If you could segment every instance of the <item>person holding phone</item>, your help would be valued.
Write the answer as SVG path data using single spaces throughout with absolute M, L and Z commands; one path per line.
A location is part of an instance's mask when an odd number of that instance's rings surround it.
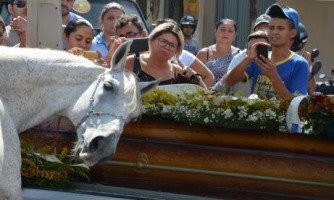
M 253 78 L 252 88 L 251 89 L 252 93 L 256 94 L 261 98 L 270 98 L 276 96 L 283 98 L 291 97 L 293 94 L 302 95 L 306 95 L 307 91 L 308 81 L 310 74 L 307 61 L 301 56 L 290 50 L 291 43 L 297 35 L 297 29 L 299 21 L 298 13 L 295 9 L 288 7 L 283 8 L 277 4 L 273 4 L 267 11 L 267 13 L 271 18 L 269 25 L 269 29 L 268 33 L 269 43 L 260 42 L 253 44 L 246 58 L 229 73 L 226 78 L 226 83 L 231 86 L 244 79 L 244 75 Z M 267 58 L 256 51 L 259 45 L 270 46 L 272 51 L 271 56 Z
M 122 16 L 115 21 L 115 25 L 116 35 L 111 37 L 110 39 L 108 52 L 105 58 L 106 62 L 109 67 L 113 55 L 117 48 L 127 39 L 141 38 L 145 38 L 147 35 L 146 31 L 144 30 L 143 26 L 139 21 L 137 16 L 122 15 Z M 143 40 L 140 44 L 136 44 L 131 45 L 136 47 L 141 48 L 146 45 L 147 47 L 148 43 L 148 42 Z
M 133 71 L 137 76 L 140 81 L 147 81 L 160 80 L 160 85 L 166 85 L 173 84 L 186 83 L 186 79 L 197 75 L 193 70 L 188 69 L 186 75 L 180 66 L 172 62 L 172 59 L 177 56 L 182 52 L 184 44 L 184 40 L 182 32 L 178 25 L 174 23 L 166 22 L 156 26 L 148 37 L 149 47 L 148 51 L 141 53 L 139 57 L 135 55 L 131 55 L 127 57 L 126 67 L 129 71 Z M 196 77 L 198 78 L 198 84 L 205 87 L 205 85 L 202 81 L 200 77 Z
M 81 55 L 84 51 L 89 51 L 94 37 L 94 31 L 92 25 L 86 20 L 82 18 L 80 18 L 75 20 L 70 21 L 64 29 L 63 37 L 66 46 L 65 50 L 69 52 L 77 55 Z
M 257 30 L 249 35 L 247 40 L 247 44 L 246 48 L 241 51 L 241 52 L 234 56 L 229 66 L 228 67 L 228 72 L 229 72 L 237 66 L 242 60 L 246 58 L 253 44 L 260 42 L 268 43 L 268 36 L 267 31 L 261 30 Z M 225 83 L 225 80 L 226 74 L 222 79 L 215 84 L 211 89 L 213 91 L 224 92 L 232 95 L 245 96 L 249 96 L 250 92 L 251 80 L 247 80 L 246 78 L 239 83 L 238 83 L 231 87 L 227 87 Z
M 207 88 L 211 87 L 213 85 L 214 81 L 214 76 L 210 69 L 207 68 L 203 62 L 190 52 L 184 49 L 182 51 L 179 56 L 174 58 L 176 59 L 173 59 L 173 62 L 181 66 L 183 70 L 187 71 L 189 69 L 193 70 L 198 74 L 200 74 L 202 80 L 206 87 Z M 166 19 L 159 19 L 154 22 L 155 27 L 163 23 L 168 23 L 166 22 L 172 23 L 176 26 L 178 26 L 177 22 L 175 20 L 168 18 L 164 18 Z M 184 31 L 183 34 L 184 36 Z

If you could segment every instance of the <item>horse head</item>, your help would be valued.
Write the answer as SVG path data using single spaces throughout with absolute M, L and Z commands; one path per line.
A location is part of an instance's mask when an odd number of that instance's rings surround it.
M 118 141 L 123 130 L 124 125 L 134 119 L 138 118 L 140 114 L 140 98 L 143 94 L 156 86 L 160 81 L 146 82 L 137 82 L 136 77 L 133 73 L 124 70 L 126 58 L 130 48 L 132 41 L 127 41 L 118 48 L 113 57 L 111 69 L 102 74 L 87 90 L 79 99 L 73 109 L 76 113 L 80 113 L 81 117 L 78 117 L 77 130 L 78 141 L 73 152 L 89 166 L 108 160 L 111 156 L 115 153 Z

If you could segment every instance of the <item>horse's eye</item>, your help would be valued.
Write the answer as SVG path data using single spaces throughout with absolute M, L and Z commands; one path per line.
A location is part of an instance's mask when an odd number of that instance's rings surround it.
M 108 91 L 113 91 L 114 89 L 112 82 L 105 82 L 104 85 L 104 89 Z

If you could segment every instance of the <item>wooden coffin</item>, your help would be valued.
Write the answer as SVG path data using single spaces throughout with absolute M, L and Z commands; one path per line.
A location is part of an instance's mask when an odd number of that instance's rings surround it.
M 110 185 L 153 190 L 222 198 L 246 199 L 300 199 L 315 198 L 334 199 L 334 138 L 322 138 L 308 135 L 261 132 L 255 131 L 217 129 L 196 125 L 190 126 L 175 122 L 169 122 L 150 119 L 143 119 L 139 122 L 130 124 L 126 126 L 114 158 L 107 163 L 98 165 L 91 169 L 91 178 L 93 182 Z

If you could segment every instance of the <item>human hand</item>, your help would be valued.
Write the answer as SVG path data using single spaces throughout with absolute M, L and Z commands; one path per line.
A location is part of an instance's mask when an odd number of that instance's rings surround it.
M 276 76 L 278 75 L 277 68 L 276 70 L 276 65 L 269 59 L 261 55 L 260 56 L 260 57 L 255 58 L 256 63 L 257 63 L 261 70 L 263 74 L 269 78 L 271 80 Z
M 102 54 L 98 51 L 97 50 L 98 55 L 99 55 L 97 59 L 94 61 L 104 67 L 109 68 L 111 67 L 107 64 L 106 59 L 105 61 L 102 57 Z
M 83 55 L 83 54 L 85 50 L 79 47 L 74 47 L 66 51 L 68 52 L 75 55 Z
M 10 26 L 18 33 L 26 32 L 27 23 L 27 19 L 23 17 L 19 16 L 15 18 L 10 22 Z
M 252 60 L 255 60 L 253 59 L 257 58 L 258 53 L 257 52 L 257 46 L 260 45 L 264 45 L 270 47 L 270 44 L 263 42 L 257 42 L 255 43 L 254 43 L 248 51 L 247 53 L 247 57 Z
M 108 55 L 110 51 L 111 52 L 114 53 L 119 46 L 124 42 L 126 41 L 126 38 L 124 37 L 111 36 L 110 39 L 109 44 L 109 48 Z
M 114 53 L 121 44 L 126 41 L 126 38 L 124 37 L 111 36 L 110 39 L 109 43 L 109 47 L 108 52 L 105 58 L 105 60 L 108 66 L 110 65 L 111 61 L 112 58 Z

